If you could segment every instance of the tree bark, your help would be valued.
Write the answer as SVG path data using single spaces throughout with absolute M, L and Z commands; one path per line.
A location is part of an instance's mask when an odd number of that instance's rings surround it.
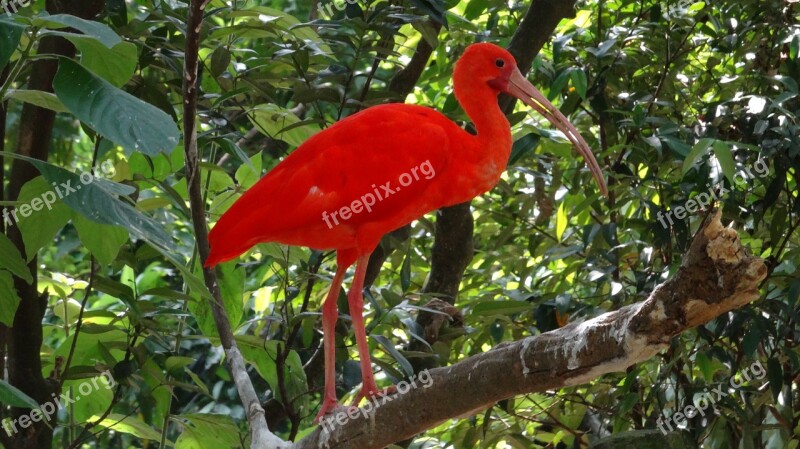
M 751 302 L 760 296 L 759 285 L 768 272 L 764 261 L 746 253 L 735 230 L 721 226 L 719 211 L 709 216 L 698 231 L 681 266 L 673 278 L 655 288 L 647 299 L 584 322 L 574 323 L 550 332 L 499 345 L 492 350 L 447 367 L 429 370 L 430 381 L 411 389 L 404 394 L 395 394 L 372 411 L 356 415 L 329 432 L 321 427 L 292 447 L 299 449 L 330 447 L 338 449 L 378 449 L 420 433 L 448 419 L 472 414 L 491 406 L 498 401 L 519 395 L 584 384 L 606 373 L 621 372 L 633 364 L 647 360 L 669 345 L 670 339 L 683 332 Z

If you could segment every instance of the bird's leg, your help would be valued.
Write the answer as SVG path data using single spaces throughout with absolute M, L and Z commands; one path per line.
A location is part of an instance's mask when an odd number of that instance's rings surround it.
M 348 294 L 348 300 L 351 318 L 358 349 L 362 379 L 362 386 L 361 390 L 355 399 L 352 405 L 357 407 L 362 398 L 368 399 L 383 393 L 377 386 L 374 378 L 367 339 L 363 316 L 363 286 L 370 253 L 359 256 L 356 265 L 356 270 L 352 286 Z
M 338 406 L 338 402 L 336 393 L 335 354 L 335 327 L 338 316 L 337 302 L 343 278 L 350 264 L 345 262 L 342 257 L 337 257 L 338 261 L 337 265 L 337 269 L 327 296 L 323 305 L 322 314 L 325 378 L 325 384 L 322 405 L 320 411 L 316 417 L 314 422 L 319 422 L 326 414 L 330 412 Z

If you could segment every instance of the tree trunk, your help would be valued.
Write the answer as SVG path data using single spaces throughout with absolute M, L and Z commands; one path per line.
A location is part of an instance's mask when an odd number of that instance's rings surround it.
M 33 256 L 28 267 L 34 280 L 30 285 L 16 277 L 13 282 L 21 300 L 7 342 L 7 365 L 10 383 L 42 405 L 51 400 L 54 387 L 43 375 L 40 355 L 43 337 L 42 322 L 47 304 L 47 296 L 38 294 L 37 275 L 37 258 Z M 26 103 L 22 108 L 16 153 L 47 161 L 55 117 L 55 112 Z M 24 428 L 17 423 L 17 432 L 11 435 L 11 447 L 18 449 L 50 449 L 52 445 L 52 429 L 42 420 Z M 96 0 L 76 2 L 47 0 L 47 11 L 52 14 L 67 13 L 86 19 L 92 19 L 103 11 L 105 2 Z M 28 83 L 28 89 L 52 92 L 52 83 L 58 67 L 57 59 L 34 61 Z M 11 168 L 7 199 L 15 201 L 24 185 L 39 175 L 34 166 L 16 159 Z M 49 36 L 41 39 L 36 53 L 59 55 L 70 58 L 74 57 L 75 50 L 71 43 L 60 37 Z M 20 231 L 15 225 L 8 228 L 8 236 L 22 254 L 27 255 Z M 11 415 L 13 421 L 30 414 L 31 410 L 14 408 Z

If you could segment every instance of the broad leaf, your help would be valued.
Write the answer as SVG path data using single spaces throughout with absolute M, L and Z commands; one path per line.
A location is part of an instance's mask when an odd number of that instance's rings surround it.
M 69 40 L 77 47 L 81 54 L 80 59 L 81 65 L 90 71 L 108 81 L 115 86 L 120 87 L 127 83 L 134 73 L 138 62 L 138 54 L 136 45 L 130 42 L 121 42 L 110 49 L 93 39 L 75 37 Z
M 706 154 L 708 150 L 714 142 L 714 139 L 708 138 L 703 138 L 698 141 L 691 149 L 691 150 L 684 160 L 682 172 L 685 175 L 694 165 L 700 158 Z
M 129 233 L 123 227 L 101 224 L 90 220 L 79 213 L 73 212 L 72 217 L 72 221 L 77 231 L 82 244 L 94 255 L 101 264 L 106 265 L 111 264 L 115 259 L 122 245 L 128 241 Z
M 151 427 L 143 421 L 133 416 L 118 414 L 110 414 L 96 425 L 119 432 L 129 434 L 143 440 L 160 441 L 161 437 L 161 433 Z M 92 422 L 99 420 L 101 416 L 94 416 L 87 421 Z
M 311 123 L 302 125 L 300 119 L 293 113 L 274 104 L 262 104 L 253 108 L 248 115 L 252 123 L 263 133 L 273 138 L 282 140 L 293 146 L 299 146 L 312 135 L 320 130 L 318 125 Z
M 58 72 L 53 83 L 55 92 L 64 105 L 83 122 L 91 127 L 100 134 L 122 146 L 129 155 L 133 152 L 141 152 L 153 156 L 162 153 L 170 153 L 179 142 L 179 134 L 177 126 L 165 112 L 133 96 L 95 75 L 79 64 L 69 59 L 60 59 Z
M 68 112 L 68 110 L 53 93 L 35 90 L 11 90 L 7 93 L 6 98 L 11 98 L 20 101 L 29 103 L 40 107 L 58 112 Z
M 25 260 L 22 257 L 19 251 L 5 234 L 0 233 L 0 268 L 8 270 L 14 275 L 25 280 L 29 284 L 31 283 L 33 278 Z
M 225 310 L 232 328 L 236 330 L 242 318 L 244 306 L 243 294 L 244 290 L 244 270 L 231 263 L 219 265 L 217 271 L 220 291 L 224 305 Z M 189 301 L 188 308 L 191 314 L 196 318 L 198 327 L 207 337 L 214 337 L 218 335 L 211 311 L 211 302 L 207 300 Z M 201 275 L 198 266 L 197 271 L 198 280 Z
M 39 405 L 36 401 L 20 390 L 1 379 L 0 380 L 0 403 L 20 408 L 39 409 Z
M 155 246 L 171 252 L 172 243 L 170 237 L 160 224 L 151 218 L 146 216 L 117 196 L 132 194 L 132 189 L 128 186 L 119 184 L 100 178 L 89 177 L 86 172 L 80 176 L 62 168 L 46 162 L 15 154 L 0 152 L 3 155 L 28 161 L 36 167 L 47 181 L 51 184 L 61 197 L 63 202 L 72 209 L 95 223 L 120 226 L 126 229 L 135 237 L 140 238 Z
M 239 428 L 230 416 L 224 415 L 196 414 L 182 415 L 179 418 L 185 421 L 183 432 L 175 443 L 175 449 L 233 449 L 243 447 L 242 442 L 246 439 L 246 435 L 242 435 Z
M 516 313 L 532 310 L 536 307 L 536 304 L 526 301 L 506 301 L 501 300 L 497 301 L 479 301 L 472 309 L 472 315 L 479 315 L 490 316 L 499 315 L 510 315 Z
M 734 183 L 735 167 L 735 162 L 733 158 L 730 146 L 725 141 L 715 141 L 712 147 L 715 156 L 720 165 L 721 170 L 723 174 L 732 185 Z
M 11 57 L 18 47 L 22 34 L 25 28 L 23 25 L 7 20 L 0 20 L 0 68 L 4 67 L 9 61 Z
M 279 341 L 267 340 L 254 336 L 237 336 L 236 341 L 244 359 L 255 367 L 260 376 L 269 384 L 276 398 L 284 402 L 279 387 L 276 364 L 279 346 L 281 350 L 286 350 Z M 296 351 L 291 350 L 285 364 L 284 377 L 287 394 L 298 412 L 307 406 L 307 394 L 308 389 L 306 377 L 300 357 Z M 212 343 L 219 344 L 219 338 L 211 338 Z
M 91 37 L 100 42 L 107 47 L 111 48 L 121 42 L 121 38 L 108 26 L 99 22 L 82 19 L 78 17 L 66 14 L 58 14 L 38 18 L 34 21 L 34 25 L 57 30 L 63 28 L 71 28 L 80 31 L 83 35 Z M 45 31 L 40 34 L 52 34 L 68 37 L 76 35 L 70 32 L 56 31 Z
M 52 243 L 55 235 L 60 230 L 69 222 L 69 209 L 63 202 L 59 201 L 54 187 L 43 177 L 37 177 L 25 184 L 21 190 L 18 200 L 23 204 L 13 210 L 16 214 L 14 221 L 21 231 L 25 248 L 25 256 L 27 261 L 32 260 L 41 248 Z M 9 153 L 0 153 L 9 158 Z

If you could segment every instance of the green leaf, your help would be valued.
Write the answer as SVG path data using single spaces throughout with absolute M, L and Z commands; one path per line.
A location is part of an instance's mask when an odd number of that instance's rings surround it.
M 72 221 L 77 231 L 81 242 L 97 259 L 102 265 L 110 265 L 116 258 L 122 245 L 128 241 L 129 234 L 124 228 L 117 226 L 100 224 L 90 220 L 78 213 L 73 211 L 72 217 Z
M 515 141 L 513 145 L 507 166 L 512 166 L 524 156 L 534 150 L 542 137 L 536 133 L 530 133 Z
M 106 381 L 102 380 L 79 379 L 65 382 L 63 391 L 75 401 L 71 406 L 71 412 L 76 423 L 84 423 L 90 421 L 93 417 L 102 415 L 111 404 L 113 399 L 113 390 L 108 388 Z M 81 385 L 91 386 L 91 393 L 84 398 L 80 393 Z M 90 377 L 97 377 L 95 374 Z M 68 387 L 72 387 L 71 391 Z
M 695 360 L 698 367 L 703 375 L 706 382 L 710 382 L 713 381 L 714 367 L 710 358 L 706 354 L 702 352 L 698 352 Z
M 72 28 L 77 30 L 84 34 L 97 40 L 108 48 L 112 48 L 123 40 L 108 26 L 99 22 L 82 19 L 78 17 L 66 14 L 58 14 L 56 15 L 44 16 L 34 20 L 34 25 L 51 29 Z M 49 31 L 40 33 L 44 35 L 49 34 L 67 37 L 74 36 L 74 33 L 57 31 Z
M 390 340 L 383 336 L 375 334 L 370 336 L 388 351 L 394 360 L 398 362 L 403 369 L 404 373 L 409 377 L 413 375 L 414 371 L 412 366 L 405 356 L 402 355 L 395 347 Z
M 703 138 L 698 141 L 691 149 L 689 153 L 686 157 L 683 164 L 682 174 L 685 175 L 694 165 L 700 158 L 706 154 L 708 150 L 714 142 L 714 139 L 708 138 Z
M 239 428 L 230 416 L 224 415 L 196 414 L 182 415 L 178 418 L 186 421 L 181 434 L 175 443 L 175 449 L 237 449 L 243 447 L 242 444 L 246 437 L 242 435 Z
M 128 416 L 120 414 L 109 414 L 106 418 L 96 424 L 101 427 L 132 435 L 140 439 L 155 441 L 160 441 L 161 437 L 161 433 L 151 427 L 143 421 L 133 416 Z M 87 421 L 92 422 L 99 420 L 102 416 L 93 416 Z
M 245 299 L 244 297 L 245 269 L 235 264 L 222 264 L 217 271 L 219 285 L 231 327 L 235 329 L 239 326 L 243 313 Z
M 54 201 L 58 198 L 54 191 L 54 187 L 50 185 L 44 177 L 37 177 L 25 184 L 20 193 L 18 200 L 23 204 L 14 210 L 16 214 L 17 225 L 21 231 L 25 248 L 25 256 L 28 262 L 32 259 L 44 245 L 52 244 L 55 234 L 65 226 L 69 219 L 69 209 L 60 201 Z M 18 155 L 0 152 L 7 157 L 15 157 Z M 44 198 L 44 206 L 39 204 Z M 38 211 L 31 206 L 38 206 Z
M 255 367 L 260 376 L 269 384 L 275 397 L 283 402 L 282 394 L 279 387 L 276 362 L 278 354 L 278 349 L 285 350 L 282 342 L 267 340 L 254 336 L 237 336 L 236 341 L 244 359 Z M 292 350 L 287 357 L 284 368 L 284 377 L 287 394 L 298 412 L 308 407 L 308 389 L 306 377 L 300 357 L 296 351 Z M 219 338 L 209 338 L 215 344 L 219 344 Z
M 240 165 L 235 174 L 235 178 L 238 184 L 246 189 L 248 189 L 254 185 L 261 177 L 262 162 L 263 160 L 260 152 L 254 155 L 249 159 L 245 159 L 246 163 Z
M 244 270 L 233 263 L 220 264 L 218 268 L 220 292 L 225 310 L 232 328 L 236 329 L 243 315 L 244 303 L 243 299 L 244 285 Z M 203 334 L 210 338 L 217 338 L 218 334 L 211 310 L 212 299 L 209 297 L 205 299 L 189 302 L 188 309 L 197 322 L 197 326 Z M 198 279 L 202 274 L 199 265 L 196 269 L 196 275 Z
M 46 162 L 13 153 L 0 152 L 2 155 L 27 161 L 34 165 L 48 182 L 60 187 L 54 187 L 61 197 L 64 203 L 74 210 L 95 223 L 120 226 L 126 229 L 135 237 L 143 239 L 154 246 L 162 248 L 167 252 L 173 251 L 171 238 L 160 224 L 151 218 L 146 216 L 116 196 L 132 194 L 131 187 L 116 183 L 100 178 L 92 177 L 91 182 L 85 183 L 87 172 L 80 176 L 62 168 Z M 64 218 L 69 220 L 69 213 Z
M 95 75 L 73 60 L 61 58 L 59 68 L 53 84 L 56 95 L 73 114 L 100 134 L 122 146 L 129 156 L 132 152 L 141 152 L 154 157 L 160 153 L 170 153 L 179 143 L 179 132 L 175 123 L 165 112 L 127 93 Z
M 313 123 L 295 126 L 302 121 L 295 114 L 274 104 L 261 104 L 253 108 L 248 115 L 251 122 L 263 133 L 275 139 L 280 139 L 294 146 L 299 146 L 312 135 L 320 130 L 319 126 Z
M 16 276 L 25 280 L 29 285 L 33 279 L 30 271 L 27 266 L 26 262 L 22 257 L 19 251 L 5 234 L 0 233 L 0 268 L 6 269 Z
M 0 378 L 0 403 L 14 407 L 34 409 L 39 409 L 39 404 L 33 399 L 15 387 Z
M 735 162 L 733 158 L 730 146 L 725 141 L 715 141 L 712 146 L 714 154 L 719 162 L 723 174 L 732 185 L 734 183 L 735 167 Z
M 216 77 L 222 75 L 227 69 L 230 64 L 232 58 L 230 50 L 224 46 L 218 46 L 211 55 L 210 64 L 211 73 Z
M 266 21 L 285 31 L 289 35 L 293 36 L 300 40 L 313 49 L 315 54 L 331 54 L 332 51 L 330 47 L 309 24 L 303 23 L 295 17 L 282 11 L 276 9 L 263 6 L 255 6 L 250 8 L 230 12 L 231 17 L 257 17 L 262 21 Z M 280 37 L 285 40 L 285 35 Z M 219 31 L 224 32 L 221 28 Z M 212 36 L 217 37 L 214 33 Z
M 565 208 L 565 202 L 562 201 L 558 208 L 556 220 L 556 238 L 561 242 L 563 234 L 567 227 L 568 219 L 566 215 Z
M 15 90 L 17 89 L 8 91 L 6 98 L 9 98 L 28 103 L 57 112 L 67 112 L 69 111 L 53 93 L 35 90 Z
M 534 303 L 526 301 L 515 301 L 511 300 L 503 301 L 498 301 L 491 300 L 487 301 L 480 301 L 475 304 L 472 309 L 472 315 L 488 316 L 501 315 L 509 315 L 534 309 L 536 306 Z
M 408 251 L 407 251 L 402 264 L 400 273 L 401 277 L 400 279 L 401 283 L 401 290 L 406 293 L 410 287 L 411 281 L 411 251 L 410 246 Z
M 115 329 L 104 332 L 94 333 L 82 332 L 79 334 L 73 355 L 73 366 L 93 366 L 99 361 L 110 364 L 107 355 L 105 357 L 103 352 L 110 352 L 112 360 L 118 362 L 123 360 L 128 344 L 127 334 L 121 330 Z M 66 360 L 69 355 L 73 340 L 71 336 L 68 344 L 63 344 L 49 355 L 51 363 L 56 361 L 60 357 Z M 103 349 L 100 345 L 105 345 L 108 349 Z
M 128 82 L 134 73 L 138 63 L 138 51 L 136 45 L 130 42 L 121 42 L 109 49 L 95 40 L 77 36 L 69 39 L 80 51 L 80 62 L 85 68 L 108 81 L 116 87 L 122 86 Z
M 586 101 L 586 95 L 588 87 L 588 82 L 586 74 L 583 70 L 577 69 L 571 71 L 570 78 L 575 89 L 582 99 Z
M 0 271 L 0 323 L 1 323 L 9 327 L 13 326 L 14 319 L 20 300 L 15 288 L 12 275 L 6 271 Z M 0 402 L 2 402 L 1 397 Z
M 0 20 L 0 68 L 5 67 L 18 46 L 25 26 L 15 22 L 7 20 Z
M 781 393 L 783 386 L 783 370 L 779 361 L 776 358 L 772 357 L 768 360 L 767 367 L 767 375 L 769 382 L 769 386 L 775 401 L 777 402 Z

